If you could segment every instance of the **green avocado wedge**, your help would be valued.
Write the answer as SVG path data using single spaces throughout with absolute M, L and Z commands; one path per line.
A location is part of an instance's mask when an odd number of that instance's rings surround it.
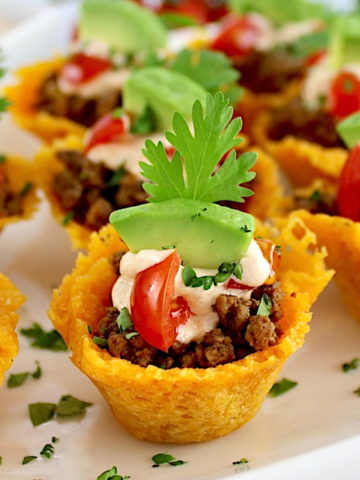
M 355 147 L 360 141 L 360 112 L 351 115 L 346 118 L 337 125 L 337 131 L 340 136 L 348 148 L 351 149 Z
M 332 68 L 339 71 L 345 64 L 357 63 L 357 65 L 360 61 L 360 14 L 354 14 L 348 16 L 338 17 L 332 27 L 329 48 L 329 61 Z
M 151 203 L 115 211 L 110 215 L 110 222 L 131 251 L 135 253 L 144 249 L 152 249 L 175 248 L 186 265 L 199 268 L 218 268 L 222 263 L 239 261 L 246 253 L 254 234 L 255 222 L 251 215 L 216 204 L 181 198 L 155 203 Z
M 125 83 L 123 91 L 123 99 L 124 109 L 138 116 L 142 115 L 147 106 L 155 113 L 156 125 L 159 130 L 166 130 L 171 128 L 173 115 L 176 110 L 188 120 L 190 119 L 193 105 L 196 99 L 205 105 L 206 90 L 192 79 L 178 72 L 167 70 L 161 67 L 149 67 L 134 71 Z
M 157 16 L 150 11 L 128 0 L 84 0 L 82 3 L 80 17 L 80 38 L 85 41 L 96 39 L 108 43 L 111 48 L 121 53 L 130 54 L 140 51 L 147 51 L 163 47 L 166 43 L 166 30 L 162 23 Z

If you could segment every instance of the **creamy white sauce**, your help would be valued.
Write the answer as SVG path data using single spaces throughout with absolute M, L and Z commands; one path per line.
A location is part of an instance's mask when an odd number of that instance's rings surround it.
M 72 94 L 85 98 L 94 98 L 102 96 L 106 92 L 121 91 L 125 82 L 129 75 L 130 71 L 124 67 L 119 70 L 111 70 L 101 73 L 91 80 L 80 85 L 75 85 L 63 79 L 59 78 L 57 83 L 61 92 L 71 95 Z
M 183 266 L 180 267 L 175 279 L 175 288 L 174 295 L 183 297 L 187 303 L 192 314 L 186 323 L 178 326 L 176 340 L 182 343 L 189 343 L 193 341 L 200 341 L 206 333 L 214 328 L 218 321 L 218 316 L 213 307 L 218 296 L 224 293 L 248 300 L 251 295 L 251 290 L 227 289 L 225 286 L 227 282 L 212 286 L 209 290 L 205 290 L 201 287 L 195 288 L 185 286 L 182 277 Z M 164 260 L 174 250 L 143 250 L 136 254 L 129 252 L 122 257 L 120 264 L 120 271 L 121 275 L 116 282 L 112 291 L 112 303 L 119 310 L 125 307 L 131 312 L 131 295 L 136 275 L 140 272 Z M 240 262 L 244 275 L 240 281 L 234 276 L 229 277 L 245 285 L 256 287 L 264 284 L 267 279 L 273 275 L 272 267 L 264 257 L 261 250 L 256 241 L 253 239 L 245 256 Z M 215 275 L 218 270 L 200 269 L 195 269 L 197 276 Z
M 141 169 L 138 162 L 146 160 L 142 152 L 145 145 L 145 140 L 150 139 L 157 144 L 161 140 L 165 147 L 170 145 L 163 134 L 156 133 L 154 134 L 142 136 L 129 134 L 123 136 L 117 143 L 106 143 L 97 145 L 89 151 L 87 158 L 94 163 L 104 163 L 106 167 L 114 171 L 122 165 L 125 169 L 140 179 L 144 179 L 140 174 Z
M 324 100 L 328 98 L 332 83 L 338 74 L 339 76 L 340 71 L 334 71 L 329 64 L 328 58 L 327 57 L 308 70 L 302 89 L 302 98 L 305 104 L 310 108 L 316 109 L 322 105 Z M 341 72 L 348 72 L 353 74 L 360 80 L 360 64 L 349 64 L 342 67 Z

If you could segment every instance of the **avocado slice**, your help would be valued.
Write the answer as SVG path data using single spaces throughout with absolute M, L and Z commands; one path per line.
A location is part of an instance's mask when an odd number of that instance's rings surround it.
M 159 130 L 167 130 L 171 128 L 173 115 L 176 110 L 180 113 L 187 119 L 190 119 L 193 105 L 196 100 L 200 100 L 201 103 L 205 104 L 206 94 L 206 90 L 193 80 L 183 74 L 160 67 L 149 67 L 134 71 L 127 80 L 124 86 L 123 93 L 123 105 L 125 110 L 131 112 L 137 116 L 141 116 L 148 106 L 154 113 L 157 126 Z
M 126 0 L 84 0 L 82 3 L 80 17 L 80 38 L 85 41 L 96 39 L 108 43 L 110 47 L 121 53 L 130 54 L 140 51 L 147 51 L 159 48 L 165 46 L 167 37 L 166 30 L 159 18 L 149 10 L 141 7 L 133 2 Z
M 235 262 L 241 259 L 246 253 L 254 234 L 255 223 L 253 217 L 246 213 L 211 203 L 188 199 L 180 198 L 157 203 L 151 203 L 115 211 L 110 216 L 110 222 L 133 253 L 145 249 L 176 248 L 184 263 L 193 267 L 202 268 L 217 268 L 224 262 Z
M 345 64 L 354 63 L 360 63 L 360 15 L 349 15 L 351 16 L 340 17 L 334 22 L 331 34 L 329 48 L 329 57 L 330 65 L 336 70 L 341 69 Z
M 257 12 L 265 16 L 278 26 L 288 22 L 297 22 L 313 18 L 323 18 L 327 12 L 326 6 L 304 0 L 293 0 L 289 1 L 279 0 L 230 0 L 228 1 L 230 9 L 237 13 L 242 14 L 249 12 Z
M 355 148 L 353 147 L 360 142 L 360 112 L 351 115 L 342 121 L 337 125 L 337 131 L 341 138 L 349 149 Z

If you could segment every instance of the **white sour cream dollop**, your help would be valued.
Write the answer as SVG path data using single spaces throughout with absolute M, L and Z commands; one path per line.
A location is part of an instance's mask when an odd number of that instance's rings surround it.
M 218 316 L 213 307 L 217 298 L 221 294 L 233 295 L 239 298 L 249 299 L 251 295 L 251 290 L 229 289 L 225 287 L 227 282 L 212 286 L 209 290 L 205 290 L 201 287 L 195 288 L 185 286 L 182 277 L 183 266 L 180 267 L 175 279 L 175 286 L 174 297 L 182 296 L 188 305 L 192 314 L 185 324 L 180 325 L 177 329 L 176 341 L 187 344 L 193 341 L 201 341 L 204 335 L 215 327 L 218 322 Z M 120 264 L 120 276 L 114 285 L 112 292 L 112 303 L 119 311 L 125 307 L 131 312 L 131 296 L 135 280 L 137 274 L 153 265 L 160 263 L 171 254 L 174 250 L 143 250 L 136 254 L 129 252 L 122 257 Z M 230 278 L 242 284 L 255 288 L 264 284 L 269 277 L 273 275 L 272 267 L 265 257 L 256 241 L 253 239 L 245 256 L 240 262 L 243 272 L 243 276 L 240 282 L 236 277 L 232 276 Z M 214 275 L 218 272 L 214 270 L 195 268 L 197 276 Z

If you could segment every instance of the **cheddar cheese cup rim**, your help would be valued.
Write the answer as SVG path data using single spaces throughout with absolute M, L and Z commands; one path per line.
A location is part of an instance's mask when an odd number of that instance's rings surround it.
M 38 102 L 40 90 L 46 78 L 60 70 L 66 60 L 62 57 L 58 56 L 52 59 L 35 63 L 21 68 L 14 73 L 16 80 L 18 81 L 4 88 L 4 92 L 7 98 L 11 103 L 9 110 L 16 123 L 26 130 L 36 135 L 46 142 L 49 143 L 54 140 L 71 134 L 81 136 L 85 133 L 85 127 L 65 117 L 56 116 L 41 110 L 36 106 Z
M 284 252 L 283 272 L 279 275 L 286 294 L 283 305 L 286 313 L 279 322 L 284 333 L 277 345 L 250 355 L 241 360 L 207 369 L 177 368 L 166 370 L 153 366 L 144 368 L 122 359 L 113 357 L 92 342 L 87 326 L 94 327 L 109 306 L 111 289 L 117 277 L 108 260 L 113 253 L 126 248 L 112 227 L 107 225 L 97 234 L 92 234 L 88 254 L 79 256 L 72 274 L 66 276 L 60 288 L 54 292 L 49 315 L 55 327 L 61 334 L 72 351 L 72 361 L 98 388 L 109 404 L 120 423 L 137 438 L 150 441 L 172 443 L 188 443 L 205 441 L 220 437 L 240 427 L 254 416 L 277 377 L 286 359 L 302 345 L 311 316 L 310 306 L 330 280 L 334 272 L 324 268 L 325 248 L 309 255 L 308 247 L 316 242 L 314 234 L 307 229 L 301 220 L 294 218 L 290 221 L 280 220 L 281 235 L 276 241 L 288 238 L 287 244 L 295 249 L 299 258 L 295 264 L 298 270 L 294 270 L 291 261 L 292 252 Z M 274 234 L 275 230 L 258 223 L 258 234 Z
M 0 386 L 3 382 L 5 372 L 10 368 L 10 367 L 19 350 L 18 340 L 15 329 L 18 322 L 19 316 L 16 310 L 25 302 L 25 298 L 15 286 L 4 274 L 0 273 Z
M 33 186 L 31 190 L 26 195 L 23 200 L 23 213 L 19 215 L 0 216 L 0 231 L 6 226 L 17 222 L 30 219 L 38 208 L 39 200 L 37 193 L 37 189 L 36 174 L 34 173 L 32 163 L 18 156 L 10 155 L 6 155 L 6 159 L 4 163 L 0 165 L 0 169 L 4 168 L 11 187 L 18 193 L 27 182 L 31 182 Z
M 270 112 L 262 112 L 258 117 L 253 127 L 254 139 L 274 158 L 285 173 L 296 186 L 306 186 L 315 180 L 319 178 L 336 184 L 346 160 L 348 153 L 345 148 L 330 148 L 324 147 L 316 143 L 305 140 L 289 135 L 278 141 L 271 140 L 267 135 L 268 127 L 271 122 L 271 116 Z

